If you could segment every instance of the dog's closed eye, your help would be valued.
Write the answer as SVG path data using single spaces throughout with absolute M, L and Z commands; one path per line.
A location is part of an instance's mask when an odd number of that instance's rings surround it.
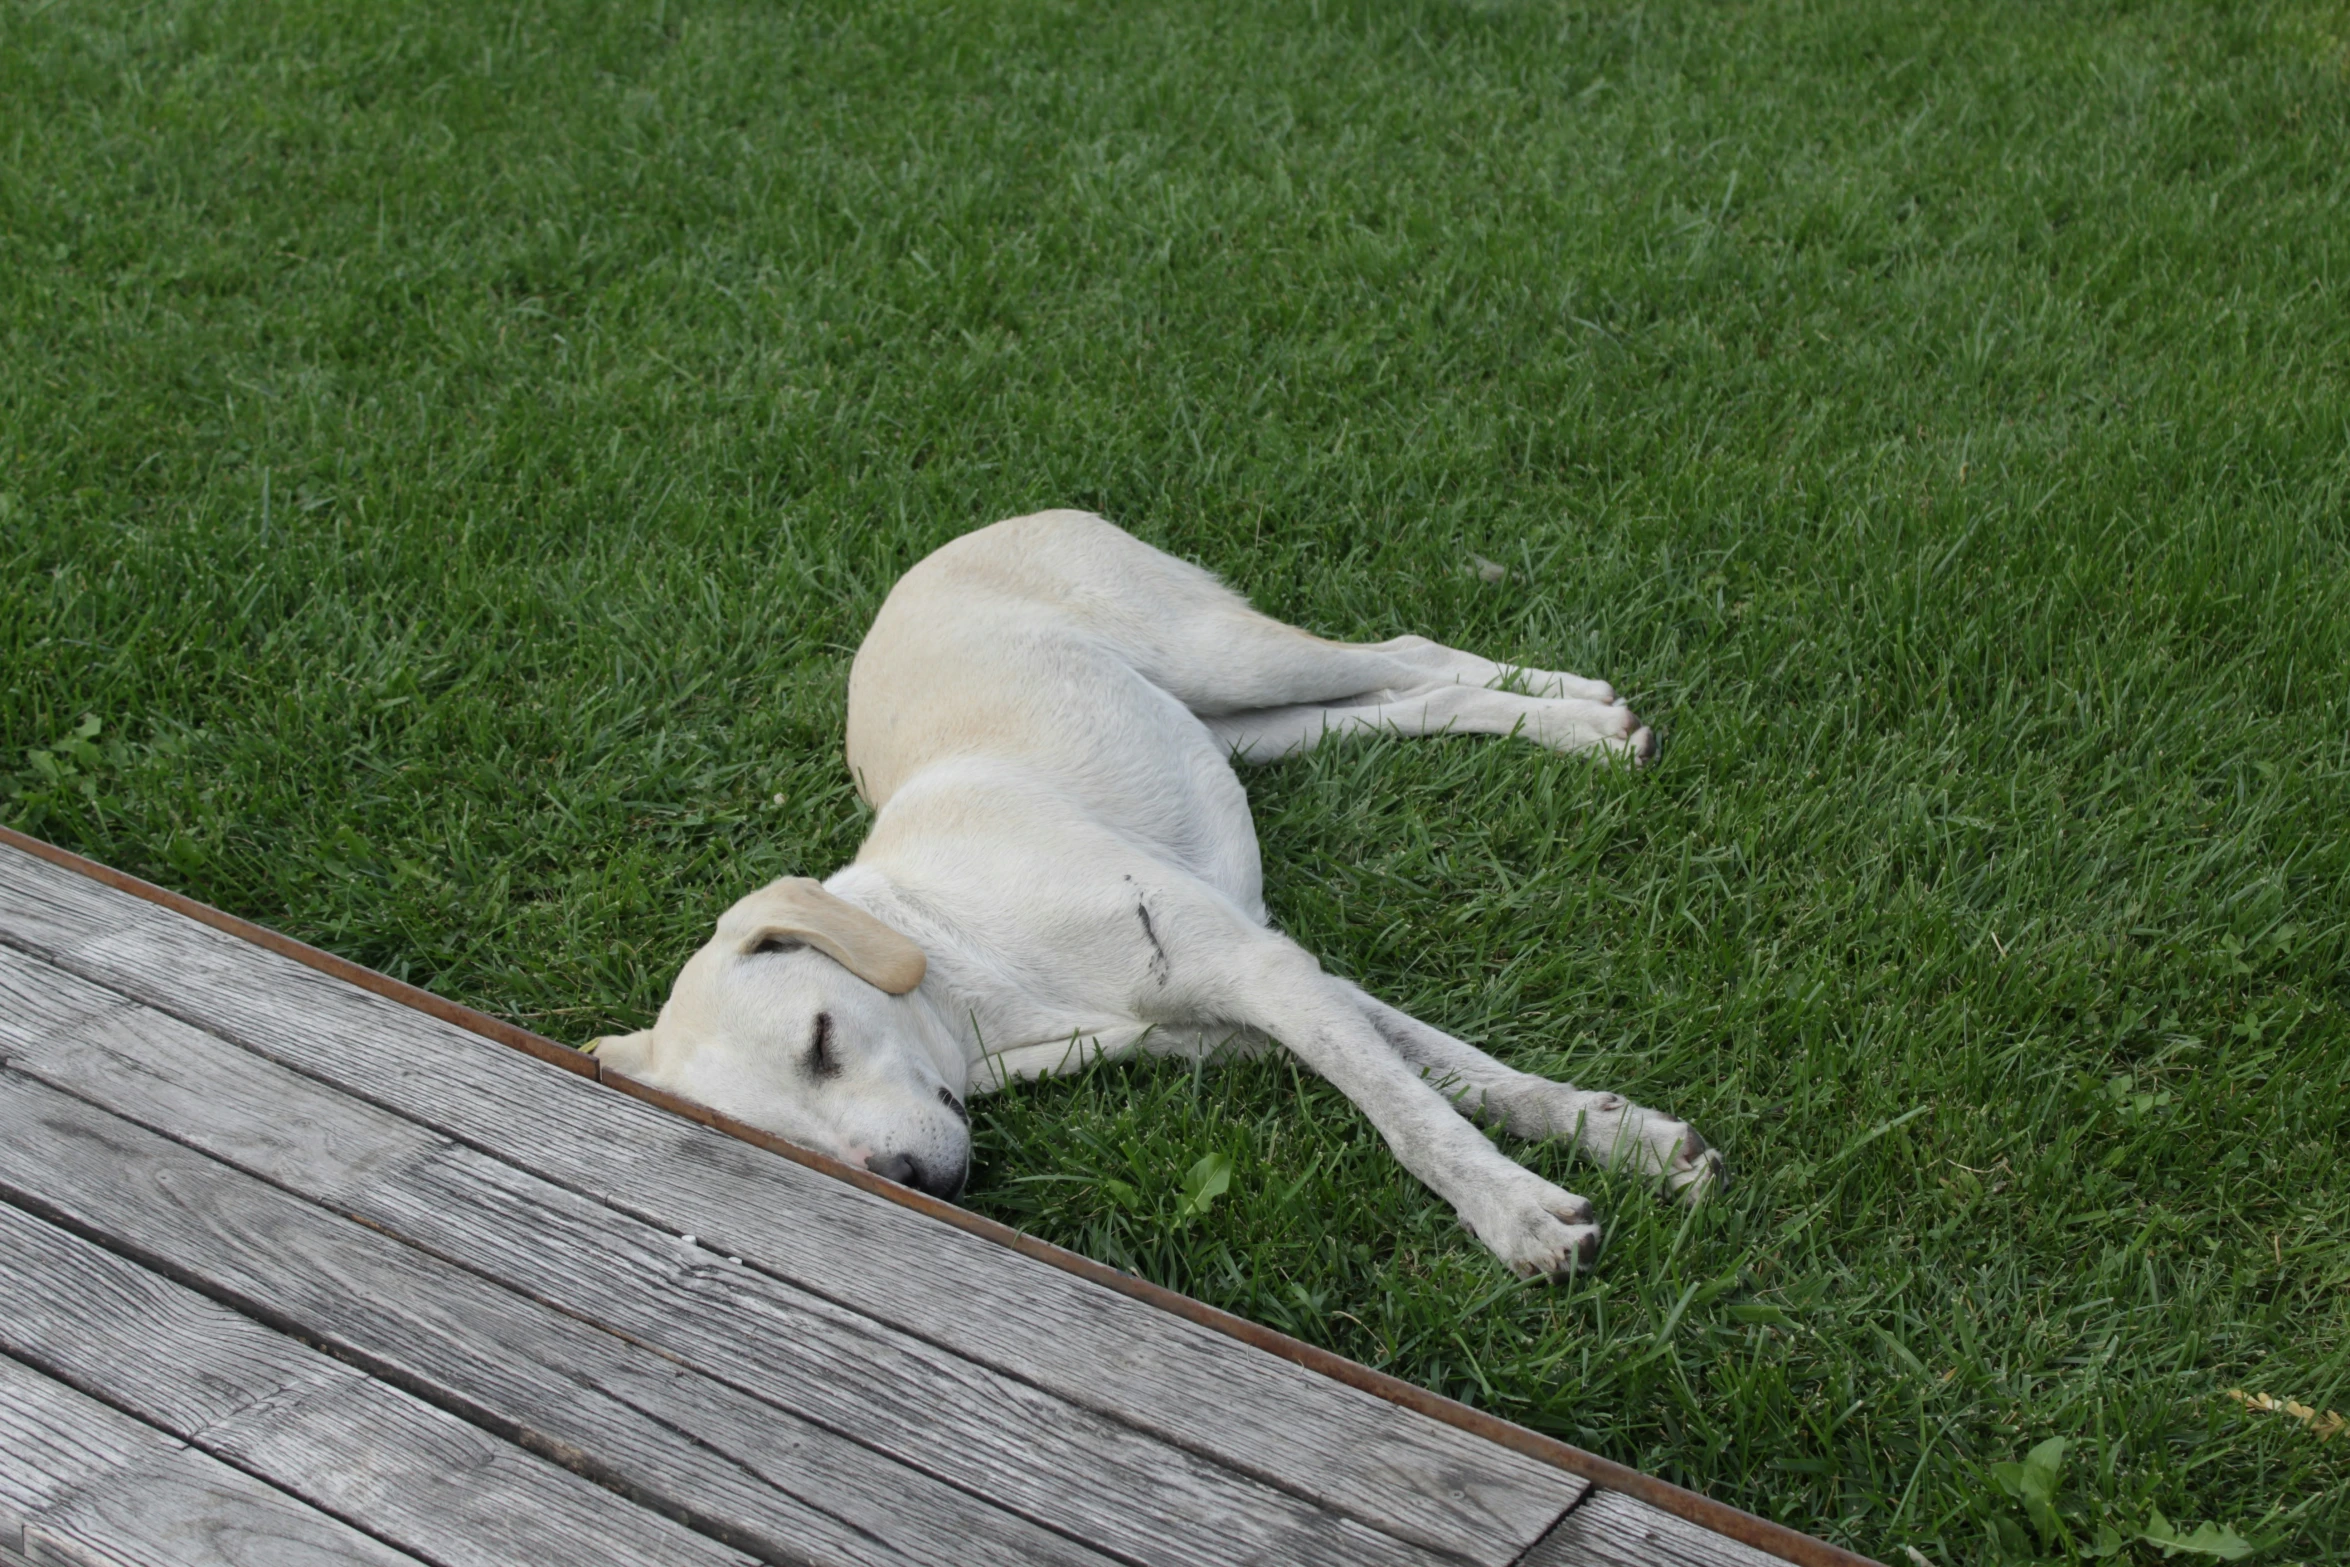
M 831 1016 L 828 1012 L 819 1012 L 814 1021 L 811 1043 L 806 1058 L 807 1068 L 812 1075 L 820 1079 L 837 1077 L 842 1069 L 833 1049 Z
M 786 953 L 804 949 L 806 945 L 804 941 L 780 937 L 768 937 L 759 942 L 752 950 L 753 955 L 772 953 Z

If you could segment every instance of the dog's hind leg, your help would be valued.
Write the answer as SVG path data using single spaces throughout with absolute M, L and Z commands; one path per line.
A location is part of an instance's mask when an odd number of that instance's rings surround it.
M 959 539 L 910 572 L 902 588 L 941 573 L 987 589 L 1008 583 L 1033 596 L 1037 612 L 1081 628 L 1202 719 L 1298 706 L 1359 705 L 1455 686 L 1478 690 L 1508 686 L 1534 697 L 1606 707 L 1621 706 L 1608 683 L 1554 671 L 1502 664 L 1412 635 L 1361 645 L 1328 640 L 1264 615 L 1207 570 L 1159 551 L 1097 517 L 1075 511 L 1053 511 L 1004 521 Z
M 1333 735 L 1388 731 L 1414 736 L 1448 733 L 1516 734 L 1561 751 L 1603 751 L 1643 764 L 1654 755 L 1654 736 L 1624 704 L 1535 697 L 1463 684 L 1439 684 L 1406 691 L 1382 691 L 1362 700 L 1289 706 L 1206 717 L 1202 720 L 1220 745 L 1249 762 L 1266 762 L 1305 752 Z
M 1446 691 L 1507 693 L 1627 712 L 1610 684 L 1564 673 L 1498 663 L 1415 636 L 1361 644 L 1329 641 L 1262 615 L 1234 597 L 1229 604 L 1196 605 L 1153 633 L 1161 655 L 1144 666 L 1144 673 L 1204 719 L 1302 706 L 1357 707 Z
M 1569 1137 L 1587 1158 L 1661 1178 L 1664 1189 L 1694 1204 L 1726 1183 L 1722 1157 L 1685 1123 L 1610 1092 L 1589 1091 L 1517 1070 L 1350 985 L 1346 987 L 1357 1007 L 1398 1054 L 1464 1114 L 1528 1140 Z
M 1607 706 L 1621 701 L 1610 683 L 1561 672 L 1501 663 L 1416 636 L 1404 636 L 1373 646 L 1416 671 L 1415 686 L 1445 684 L 1517 689 L 1531 696 L 1596 702 Z
M 1145 675 L 1184 702 L 1228 751 L 1255 762 L 1301 754 L 1333 735 L 1389 730 L 1412 736 L 1446 733 L 1516 734 L 1563 751 L 1602 750 L 1644 763 L 1654 755 L 1654 737 L 1605 682 L 1499 664 L 1413 636 L 1372 645 L 1329 642 L 1268 618 L 1233 598 L 1229 604 L 1204 604 L 1160 633 L 1174 651 Z

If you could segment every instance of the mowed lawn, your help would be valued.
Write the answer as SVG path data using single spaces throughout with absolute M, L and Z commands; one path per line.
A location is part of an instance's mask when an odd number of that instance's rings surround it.
M 2350 850 L 2350 5 L 2263 3 L 1485 3 L 620 0 L 0 0 L 0 820 L 570 1041 L 645 1022 L 721 906 L 768 876 L 834 869 L 864 829 L 838 750 L 848 658 L 894 576 L 964 528 L 1043 505 L 1084 505 L 1222 573 L 1271 613 L 1347 639 L 1407 632 L 1616 681 L 1664 740 L 1645 774 L 1495 741 L 1354 744 L 1250 775 L 1278 920 L 1342 974 L 1517 1063 L 1680 1111 L 1728 1153 L 1737 1184 L 1694 1217 L 1543 1147 L 1523 1157 L 1603 1205 L 1610 1237 L 1596 1269 L 1556 1288 L 1511 1281 L 1337 1095 L 1288 1065 L 1111 1067 L 985 1104 L 973 1206 L 1345 1354 L 1897 1564 L 2158 1555 L 2146 1532 L 2315 1563 L 2350 1551 L 2350 1376 Z M 1184 1203 L 1185 1173 L 1221 1153 L 1234 1176 L 1205 1214 Z M 2057 1470 L 1995 1470 L 2061 1436 Z

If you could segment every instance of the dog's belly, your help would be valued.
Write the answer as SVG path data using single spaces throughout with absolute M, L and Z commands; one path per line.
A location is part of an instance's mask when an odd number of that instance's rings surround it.
M 924 639 L 863 648 L 851 683 L 848 758 L 861 790 L 885 820 L 897 795 L 944 771 L 975 765 L 995 778 L 1022 776 L 1034 785 L 1028 792 L 982 791 L 998 813 L 1025 818 L 1039 811 L 1075 815 L 1199 879 L 1262 921 L 1261 862 L 1246 795 L 1223 750 L 1202 721 L 1089 633 L 1063 624 L 1035 624 L 992 605 L 972 605 L 948 625 L 932 625 Z M 1026 820 L 999 822 L 998 832 L 1021 837 L 1040 824 Z
M 1212 886 L 1260 921 L 1264 918 L 1260 853 L 1246 792 L 1223 751 L 1204 724 L 1173 698 L 1122 667 L 1110 673 L 1138 708 L 1156 709 L 1137 723 L 1104 725 L 1100 743 L 1086 745 L 1080 764 L 1061 773 L 1059 781 L 1081 803 L 1090 818 Z
M 934 755 L 879 807 L 876 841 L 896 841 L 898 819 L 920 816 L 922 830 L 966 841 L 1088 843 L 1112 840 L 1210 886 L 1259 922 L 1263 921 L 1261 860 L 1245 790 L 1204 725 L 1164 694 L 1122 669 L 1116 672 L 1167 709 L 1142 722 L 1104 722 L 1082 734 L 1074 744 L 1030 745 L 1003 741 L 957 754 Z
M 1217 865 L 1180 841 L 1144 833 L 1149 823 L 1131 814 L 1108 820 L 1059 780 L 1000 757 L 941 762 L 915 776 L 882 808 L 849 876 L 871 869 L 902 902 L 897 910 L 952 996 L 958 1026 L 967 1019 L 989 1050 L 1201 1020 L 1190 1008 L 1199 977 L 1185 955 L 1202 949 L 1202 931 L 1231 931 L 1233 914 L 1263 923 L 1262 904 L 1237 894 L 1255 892 L 1253 834 L 1228 846 L 1246 852 Z

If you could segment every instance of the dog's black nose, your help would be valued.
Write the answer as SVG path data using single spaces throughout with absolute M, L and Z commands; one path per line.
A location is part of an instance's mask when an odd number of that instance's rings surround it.
M 951 1200 L 961 1192 L 967 1179 L 968 1165 L 962 1164 L 949 1168 L 926 1165 L 905 1153 L 870 1156 L 866 1162 L 869 1170 L 891 1181 L 911 1187 L 938 1198 Z

